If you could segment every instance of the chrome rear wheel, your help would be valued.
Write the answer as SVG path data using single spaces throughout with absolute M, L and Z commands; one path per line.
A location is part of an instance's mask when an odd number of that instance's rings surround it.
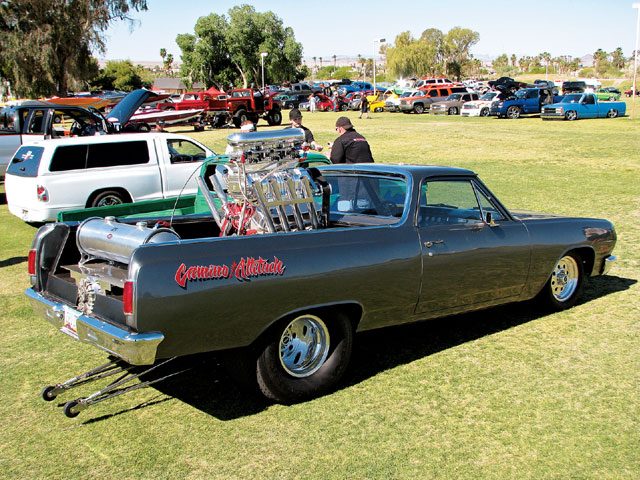
M 281 365 L 288 374 L 294 377 L 301 378 L 309 376 L 316 372 L 323 364 L 327 357 L 330 345 L 330 338 L 328 329 L 324 322 L 318 317 L 307 314 L 293 320 L 283 331 L 279 345 Z

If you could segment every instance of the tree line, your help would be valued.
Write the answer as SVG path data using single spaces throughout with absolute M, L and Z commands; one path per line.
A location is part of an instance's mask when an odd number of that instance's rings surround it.
M 9 81 L 17 95 L 34 97 L 66 94 L 69 89 L 131 89 L 152 83 L 150 73 L 128 61 L 109 61 L 102 70 L 92 52 L 105 53 L 105 32 L 114 21 L 133 22 L 130 12 L 148 10 L 146 0 L 13 0 L 0 2 L 0 77 Z M 261 85 L 263 64 L 266 83 L 279 83 L 309 78 L 311 71 L 302 61 L 303 46 L 296 40 L 293 28 L 284 25 L 282 20 L 271 11 L 258 12 L 250 4 L 233 7 L 224 15 L 212 13 L 197 20 L 193 32 L 179 34 L 175 40 L 181 51 L 180 76 L 188 87 L 197 81 L 209 86 L 216 84 L 222 87 Z M 482 73 L 482 63 L 469 52 L 479 40 L 479 33 L 467 28 L 455 27 L 445 33 L 435 28 L 425 29 L 417 39 L 407 31 L 396 36 L 394 43 L 380 45 L 380 53 L 386 55 L 386 78 L 445 75 L 457 79 Z M 500 56 L 493 62 L 497 73 L 529 71 L 541 66 L 550 67 L 559 73 L 575 71 L 577 60 L 567 56 L 554 57 L 545 52 L 533 57 Z M 609 54 L 599 49 L 594 54 L 594 74 L 601 75 L 623 68 L 625 59 L 619 48 Z M 359 74 L 371 75 L 374 60 L 358 55 Z M 165 71 L 173 71 L 174 57 L 161 47 L 160 53 Z M 351 70 L 337 67 L 334 54 L 332 72 L 346 77 Z M 323 57 L 318 57 L 322 71 Z
M 617 77 L 621 75 L 628 62 L 632 61 L 634 57 L 626 58 L 620 46 L 613 51 L 608 53 L 601 49 L 593 53 L 594 66 L 581 69 L 580 58 L 568 56 L 560 56 L 554 57 L 548 52 L 543 52 L 535 56 L 523 56 L 519 58 L 514 54 L 510 56 L 504 53 L 493 60 L 492 66 L 496 73 L 503 75 L 513 75 L 526 72 L 541 73 L 546 71 L 564 75 L 577 72 L 582 76 Z

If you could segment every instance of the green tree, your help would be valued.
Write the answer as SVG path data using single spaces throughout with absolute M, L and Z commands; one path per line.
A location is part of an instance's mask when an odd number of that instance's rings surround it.
M 625 59 L 624 54 L 622 50 L 622 48 L 618 47 L 612 52 L 611 53 L 611 64 L 616 68 L 622 70 L 625 66 Z
M 601 75 L 605 73 L 609 69 L 610 65 L 608 59 L 608 53 L 599 48 L 593 55 L 594 61 L 594 67 L 596 74 Z
M 97 74 L 97 65 L 91 51 L 105 52 L 104 33 L 114 20 L 131 20 L 128 15 L 131 9 L 139 11 L 148 9 L 146 0 L 13 0 L 0 2 L 0 64 L 5 66 L 4 74 L 9 78 L 19 94 L 31 96 L 49 95 L 53 93 L 65 95 L 71 85 L 83 85 Z
M 502 54 L 493 60 L 492 64 L 493 68 L 497 73 L 502 75 L 504 72 L 510 69 L 509 60 L 507 54 Z
M 93 86 L 103 89 L 113 89 L 129 91 L 143 87 L 143 76 L 142 67 L 138 66 L 134 66 L 130 60 L 123 61 L 108 61 L 98 77 L 92 83 Z
M 179 34 L 175 40 L 181 49 L 181 76 L 187 85 L 197 81 L 204 81 L 207 85 L 232 83 L 247 86 L 251 83 L 261 84 L 261 52 L 267 52 L 268 56 L 264 59 L 265 77 L 274 82 L 280 82 L 294 78 L 298 79 L 302 73 L 302 45 L 295 40 L 294 31 L 289 27 L 284 27 L 281 19 L 271 12 L 257 12 L 252 6 L 242 5 L 229 9 L 228 16 L 213 14 L 198 19 L 193 34 Z
M 470 51 L 471 47 L 479 41 L 479 33 L 467 28 L 458 27 L 454 27 L 445 35 L 444 42 L 444 48 L 446 63 L 446 68 L 447 74 L 459 79 L 465 74 L 465 69 L 469 68 L 472 57 Z

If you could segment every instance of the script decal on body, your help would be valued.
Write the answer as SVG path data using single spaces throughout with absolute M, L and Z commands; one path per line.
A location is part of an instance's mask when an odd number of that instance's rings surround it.
M 235 278 L 239 281 L 250 281 L 252 278 L 266 276 L 281 276 L 284 274 L 286 267 L 282 261 L 274 256 L 272 260 L 267 260 L 261 257 L 256 258 L 252 257 L 243 257 L 229 265 L 195 265 L 191 266 L 181 263 L 176 272 L 174 277 L 177 284 L 182 288 L 186 288 L 188 282 Z

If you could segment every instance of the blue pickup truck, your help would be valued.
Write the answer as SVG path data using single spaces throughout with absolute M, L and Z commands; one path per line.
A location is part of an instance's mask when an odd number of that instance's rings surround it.
M 554 96 L 551 88 L 525 88 L 517 91 L 514 96 L 501 101 L 497 101 L 492 103 L 490 114 L 499 118 L 505 118 L 516 119 L 525 114 L 539 114 L 544 106 L 550 104 L 560 101 L 562 97 L 558 96 Z
M 541 118 L 544 120 L 554 119 L 567 120 L 575 120 L 579 118 L 614 118 L 620 116 L 624 116 L 626 112 L 626 105 L 624 102 L 606 101 L 600 101 L 594 93 L 576 93 L 564 96 L 561 101 L 550 105 L 545 105 L 541 113 Z

